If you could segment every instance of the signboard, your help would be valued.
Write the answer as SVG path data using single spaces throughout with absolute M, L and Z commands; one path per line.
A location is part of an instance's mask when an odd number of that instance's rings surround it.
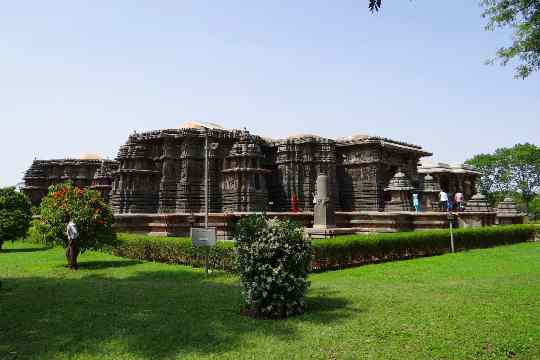
M 210 247 L 216 245 L 216 228 L 210 228 L 207 229 L 203 228 L 192 228 L 191 231 L 192 245 L 198 247 L 203 247 L 205 246 Z

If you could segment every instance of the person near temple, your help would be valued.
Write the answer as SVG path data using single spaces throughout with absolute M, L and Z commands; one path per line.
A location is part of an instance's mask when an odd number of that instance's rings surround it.
M 455 209 L 454 208 L 453 198 L 450 193 L 447 197 L 448 197 L 447 204 L 447 212 L 451 212 Z
M 463 211 L 464 205 L 464 196 L 462 192 L 459 191 L 455 193 L 454 199 L 457 210 L 458 211 Z
M 414 207 L 416 212 L 420 212 L 421 211 L 421 207 L 420 203 L 419 196 L 417 193 L 413 193 L 412 198 L 413 196 L 413 205 Z
M 441 190 L 439 193 L 439 202 L 441 211 L 447 211 L 448 209 L 448 195 L 445 191 L 441 189 Z
M 68 240 L 68 245 L 66 249 L 66 256 L 69 264 L 69 268 L 73 270 L 77 270 L 77 265 L 76 260 L 78 253 L 78 243 L 79 233 L 77 227 L 71 219 L 66 226 L 66 233 Z

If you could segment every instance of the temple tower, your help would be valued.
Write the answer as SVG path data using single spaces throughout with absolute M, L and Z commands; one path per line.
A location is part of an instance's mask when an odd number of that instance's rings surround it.
M 314 135 L 293 135 L 284 140 L 279 140 L 274 143 L 276 150 L 275 162 L 277 179 L 275 181 L 279 186 L 271 191 L 271 198 L 275 203 L 276 211 L 286 211 L 290 210 L 293 194 L 297 197 L 298 208 L 302 211 L 312 211 L 314 207 L 313 202 L 317 177 L 321 174 L 328 175 L 330 180 L 330 197 L 335 207 L 339 208 L 339 198 L 338 185 L 336 180 L 336 164 L 335 141 Z
M 385 210 L 388 211 L 412 211 L 411 200 L 411 192 L 414 188 L 407 177 L 402 171 L 398 171 L 395 175 L 390 181 L 388 186 L 385 190 L 385 192 L 389 192 L 391 197 L 390 201 L 386 203 Z
M 432 175 L 428 173 L 424 178 L 423 185 L 423 189 L 419 192 L 423 195 L 421 195 L 421 199 L 422 209 L 425 211 L 440 211 L 439 200 L 438 196 L 441 190 L 439 183 Z
M 225 159 L 222 174 L 223 178 L 222 185 L 223 211 L 230 211 L 248 212 L 253 211 L 263 211 L 267 209 L 268 201 L 268 194 L 266 176 L 271 172 L 264 168 L 262 163 L 264 159 L 264 155 L 261 148 L 261 144 L 256 142 L 258 140 L 247 132 L 243 132 L 236 143 L 232 146 Z

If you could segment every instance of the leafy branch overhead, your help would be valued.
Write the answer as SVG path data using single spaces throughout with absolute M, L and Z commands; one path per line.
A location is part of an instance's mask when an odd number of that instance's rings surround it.
M 498 28 L 510 27 L 513 31 L 513 38 L 510 46 L 500 48 L 496 54 L 496 59 L 489 61 L 492 63 L 498 60 L 501 65 L 506 65 L 512 60 L 518 60 L 519 64 L 516 68 L 516 72 L 515 76 L 518 78 L 526 78 L 533 72 L 540 70 L 540 0 L 482 0 L 481 3 L 485 8 L 483 15 L 484 18 L 488 18 L 487 30 L 494 30 Z
M 497 62 L 504 66 L 513 61 L 517 62 L 515 77 L 525 79 L 533 72 L 540 71 L 540 0 L 480 0 L 480 4 L 484 9 L 482 16 L 487 19 L 486 30 L 492 31 L 501 28 L 510 28 L 512 31 L 512 41 L 510 45 L 500 48 L 496 53 L 495 58 L 489 60 L 488 63 L 492 64 Z M 382 0 L 369 0 L 368 6 L 371 12 L 377 11 L 381 8 Z
M 382 0 L 369 0 L 369 7 L 370 11 L 378 11 L 380 9 L 382 2 Z

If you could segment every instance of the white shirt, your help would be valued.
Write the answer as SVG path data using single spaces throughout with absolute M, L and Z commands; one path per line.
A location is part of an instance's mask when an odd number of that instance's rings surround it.
M 446 192 L 442 191 L 439 194 L 440 203 L 441 202 L 443 202 L 448 201 L 448 196 Z
M 76 225 L 71 221 L 70 221 L 67 226 L 67 231 L 68 239 L 70 240 L 77 239 L 78 237 L 78 231 Z

